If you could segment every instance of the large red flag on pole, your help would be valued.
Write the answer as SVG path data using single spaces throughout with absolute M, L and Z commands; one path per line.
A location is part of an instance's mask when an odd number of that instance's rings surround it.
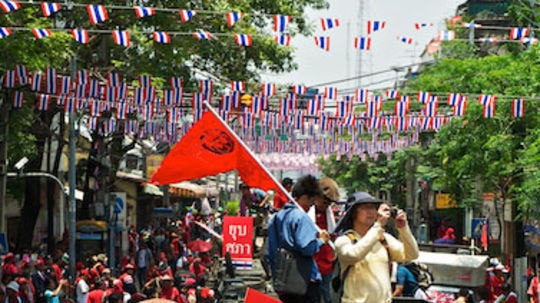
M 186 134 L 174 147 L 164 159 L 160 166 L 152 176 L 150 182 L 163 185 L 210 176 L 236 169 L 243 181 L 250 186 L 266 190 L 277 190 L 286 191 L 267 169 L 258 161 L 247 147 L 239 138 L 214 111 L 211 107 L 207 105 L 208 109 Z

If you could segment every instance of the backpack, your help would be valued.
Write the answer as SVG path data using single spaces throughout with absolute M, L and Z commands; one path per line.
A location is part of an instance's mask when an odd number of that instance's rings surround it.
M 403 265 L 413 274 L 413 275 L 416 279 L 420 288 L 425 291 L 434 281 L 433 275 L 432 274 L 426 264 L 421 263 L 417 262 L 410 262 Z
M 341 275 L 341 269 L 340 264 L 337 259 L 334 263 L 334 267 L 330 284 L 330 299 L 332 303 L 340 303 L 343 295 L 344 289 L 343 290 L 345 280 L 351 267 L 352 266 L 348 266 L 345 271 Z M 357 240 L 353 233 L 347 233 L 346 234 L 354 245 L 357 241 Z

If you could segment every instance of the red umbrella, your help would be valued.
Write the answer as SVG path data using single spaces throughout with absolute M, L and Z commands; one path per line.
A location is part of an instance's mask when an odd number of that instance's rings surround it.
M 189 249 L 193 252 L 206 252 L 212 249 L 212 243 L 203 240 L 197 239 L 196 240 L 190 241 L 187 245 L 188 249 Z

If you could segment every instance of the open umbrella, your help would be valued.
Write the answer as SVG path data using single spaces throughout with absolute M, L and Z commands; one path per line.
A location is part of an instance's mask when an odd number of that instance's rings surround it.
M 199 239 L 195 239 L 197 240 L 190 241 L 187 245 L 188 249 L 189 249 L 193 252 L 206 252 L 212 249 L 212 243 Z

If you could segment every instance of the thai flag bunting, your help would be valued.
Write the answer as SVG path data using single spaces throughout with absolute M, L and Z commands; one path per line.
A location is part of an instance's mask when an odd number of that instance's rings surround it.
M 119 98 L 117 98 L 118 94 L 118 87 L 114 87 L 110 86 L 112 87 L 105 87 L 105 93 L 103 98 L 107 101 L 115 101 Z
M 479 103 L 485 106 L 491 103 L 494 103 L 496 99 L 496 96 L 491 95 L 487 94 L 480 94 L 478 99 Z
M 77 109 L 77 99 L 75 98 L 67 98 L 67 102 L 65 103 L 65 107 L 64 107 L 66 115 L 67 114 L 75 113 Z
M 51 97 L 50 95 L 42 94 L 38 94 L 37 97 L 37 109 L 40 111 L 48 111 L 50 108 L 50 101 Z
M 15 78 L 18 84 L 21 85 L 25 85 L 29 83 L 29 79 L 28 70 L 26 66 L 24 65 L 15 65 Z
M 88 4 L 87 9 L 91 24 L 93 25 L 104 22 L 108 19 L 108 14 L 106 9 L 105 6 L 101 5 L 89 5 Z
M 428 27 L 432 27 L 433 25 L 433 23 L 415 23 L 414 27 L 418 30 L 422 28 Z
M 89 112 L 91 116 L 97 117 L 101 116 L 102 111 L 100 110 L 99 103 L 102 102 L 94 99 L 91 99 L 90 101 L 90 105 Z
M 180 105 L 180 98 L 177 97 L 181 94 L 181 91 L 180 94 L 176 91 L 178 90 L 164 90 L 163 93 L 163 101 L 164 105 L 171 107 L 171 106 L 175 106 Z
M 429 101 L 431 97 L 430 93 L 429 92 L 425 92 L 420 91 L 417 95 L 418 97 L 418 101 L 422 103 L 425 103 Z
M 511 28 L 510 31 L 510 39 L 515 40 L 525 37 L 529 35 L 529 28 Z
M 169 33 L 165 32 L 157 31 L 159 32 L 153 32 L 153 40 L 159 43 L 165 43 L 167 44 L 171 42 L 170 36 Z
M 114 119 L 106 119 L 108 120 L 104 121 L 104 132 L 107 134 L 114 133 L 116 130 L 116 120 Z
M 455 31 L 449 30 L 441 30 L 443 31 L 439 31 L 438 35 L 437 40 L 442 41 L 450 41 L 455 39 Z
M 202 94 L 202 98 L 205 100 L 210 101 L 213 90 L 213 84 L 211 80 L 205 79 L 199 81 L 200 85 L 200 93 Z
M 265 96 L 274 96 L 276 93 L 276 84 L 272 83 L 263 83 L 262 86 L 262 95 Z
M 345 101 L 337 101 L 336 104 L 336 117 L 343 117 L 347 116 L 350 112 L 350 103 Z
M 85 84 L 90 82 L 90 74 L 88 70 L 77 70 L 76 73 L 76 78 L 75 83 L 78 84 Z
M 62 76 L 61 78 L 60 85 L 60 89 L 59 93 L 65 95 L 70 95 L 71 93 L 71 86 L 72 84 L 71 77 L 67 76 Z
M 88 35 L 88 30 L 82 29 L 72 29 L 71 31 L 71 35 L 75 41 L 76 41 L 82 44 L 87 44 L 89 40 Z
M 41 88 L 43 76 L 41 73 L 33 73 L 32 77 L 31 90 L 34 91 L 41 91 Z
M 385 25 L 385 21 L 376 21 L 368 20 L 367 23 L 367 33 L 370 34 L 376 31 L 378 31 L 384 29 Z
M 286 31 L 288 25 L 292 18 L 291 16 L 279 15 L 274 15 L 274 28 L 273 26 L 274 32 L 282 32 Z
M 253 98 L 252 109 L 252 111 L 258 115 L 264 110 L 267 109 L 268 105 L 268 98 L 265 96 L 259 96 Z
M 456 105 L 458 101 L 462 99 L 462 94 L 458 93 L 450 93 L 448 96 L 447 104 L 451 106 L 455 106 Z
M 325 87 L 324 90 L 324 98 L 335 100 L 337 99 L 338 95 L 338 91 L 336 87 Z
M 113 30 L 112 32 L 114 43 L 121 46 L 128 47 L 130 44 L 130 35 L 128 31 L 117 30 Z
M 212 34 L 210 32 L 202 30 L 200 30 L 200 29 L 193 33 L 194 38 L 208 40 L 212 38 Z
M 141 6 L 134 6 L 135 13 L 137 17 L 137 18 L 141 18 L 155 15 L 155 9 L 153 8 L 149 8 Z
M 481 24 L 477 24 L 473 22 L 467 23 L 469 22 L 463 22 L 461 25 L 462 27 L 472 29 L 477 28 L 481 28 L 482 26 Z
M 355 94 L 355 98 L 358 103 L 366 103 L 369 99 L 369 90 L 367 89 L 356 89 Z
M 197 11 L 195 10 L 180 10 L 179 14 L 180 14 L 181 21 L 184 23 L 188 21 L 197 14 Z
M 65 95 L 58 95 L 57 97 L 56 104 L 60 106 L 64 106 L 66 103 L 66 99 L 69 98 Z
M 122 83 L 121 82 L 120 74 L 112 72 L 108 72 L 106 76 L 107 80 L 107 86 L 118 86 Z
M 84 98 L 88 97 L 88 91 L 89 85 L 87 84 L 76 84 L 74 87 L 74 96 L 77 98 Z
M 512 101 L 512 117 L 521 118 L 519 117 L 524 117 L 525 109 L 525 100 L 523 99 L 515 99 L 513 100 Z
M 311 99 L 307 101 L 307 109 L 308 115 L 314 116 L 318 116 L 319 114 L 323 109 L 323 103 L 324 101 L 320 98 L 314 98 L 316 99 Z
M 235 34 L 235 40 L 238 45 L 245 46 L 251 46 L 252 44 L 252 40 L 251 35 L 247 34 Z
M 90 115 L 92 116 L 88 117 L 88 128 L 91 130 L 96 131 L 98 128 L 98 120 L 97 115 Z
M 170 77 L 169 81 L 170 83 L 171 88 L 176 89 L 183 88 L 183 82 L 182 78 L 178 77 Z
M 317 37 L 314 37 L 315 41 L 315 44 L 320 48 L 324 50 L 329 51 L 330 45 L 330 37 L 326 37 L 321 36 Z
M 429 102 L 425 103 L 424 108 L 424 114 L 425 116 L 434 117 L 437 115 L 437 111 L 438 103 L 437 101 L 431 101 L 433 102 Z
M 402 42 L 408 44 L 412 44 L 413 40 L 412 38 L 400 36 L 397 36 L 397 39 Z
M 386 97 L 389 99 L 395 99 L 399 98 L 399 91 L 397 90 L 387 90 L 386 93 Z
M 22 108 L 24 104 L 24 93 L 20 91 L 15 91 L 13 95 L 13 104 L 12 102 L 13 108 Z
M 61 6 L 59 3 L 55 3 L 43 2 L 41 4 L 42 12 L 44 17 L 48 17 L 61 10 Z
M 8 36 L 12 34 L 12 30 L 6 27 L 0 27 L 0 39 Z
M 7 70 L 4 72 L 3 87 L 8 88 L 14 88 L 16 84 L 15 70 Z
M 228 27 L 231 27 L 237 22 L 244 16 L 244 14 L 239 12 L 228 12 L 226 15 L 227 23 Z
M 130 105 L 126 102 L 121 102 L 117 105 L 116 114 L 116 118 L 119 119 L 126 119 L 127 117 L 129 106 Z
M 231 81 L 231 90 L 236 91 L 244 91 L 245 89 L 245 83 L 242 81 Z
M 4 12 L 4 13 L 8 13 L 20 9 L 21 7 L 20 3 L 16 2 L 17 1 L 4 0 L 0 0 L 0 6 Z
M 371 44 L 371 38 L 369 37 L 355 37 L 354 44 L 355 49 L 366 50 L 370 50 Z
M 290 35 L 276 35 L 278 36 L 274 36 L 274 38 L 275 42 L 279 44 L 284 46 L 288 46 L 290 45 L 291 37 Z
M 306 94 L 307 91 L 307 87 L 304 85 L 292 85 L 293 93 L 298 95 L 302 95 Z
M 379 107 L 378 103 L 380 102 L 375 101 L 371 100 L 373 101 L 368 101 L 366 104 L 366 112 L 365 112 L 367 117 L 374 117 L 378 115 L 378 111 Z
M 467 100 L 466 98 L 462 98 L 457 101 L 456 102 L 453 109 L 453 115 L 457 117 L 459 116 L 460 117 L 465 115 L 467 104 Z
M 483 117 L 486 118 L 494 118 L 495 116 L 495 110 L 496 104 L 494 98 L 492 101 L 485 105 L 484 104 L 483 111 Z
M 51 36 L 52 34 L 51 30 L 48 29 L 34 28 L 33 27 L 32 31 L 36 39 L 40 39 Z
M 401 117 L 403 117 L 407 115 L 409 108 L 409 107 L 408 103 L 400 101 L 399 101 L 395 103 L 395 110 L 396 116 Z
M 232 96 L 228 95 L 222 95 L 220 106 L 220 109 L 225 111 L 229 111 L 236 107 L 236 106 L 233 105 L 233 101 Z
M 49 66 L 46 71 L 46 85 L 47 83 L 46 91 L 44 92 L 48 93 L 52 93 L 52 94 L 56 93 L 56 88 L 57 72 L 55 68 L 50 68 Z
M 326 31 L 327 29 L 331 29 L 339 26 L 339 21 L 338 19 L 328 18 L 321 18 L 320 20 L 323 31 Z
M 370 121 L 369 127 L 371 130 L 375 130 L 380 129 L 382 122 L 382 118 L 381 120 L 380 117 L 371 116 L 369 121 Z
M 95 79 L 91 79 L 90 82 L 88 94 L 89 97 L 94 98 L 100 98 L 100 86 L 99 81 Z
M 519 39 L 522 43 L 527 44 L 534 44 L 538 43 L 538 39 L 536 38 L 532 38 L 532 39 L 529 37 L 524 37 L 520 39 Z
M 411 97 L 409 96 L 401 96 L 400 99 L 401 102 L 404 102 L 410 105 Z

